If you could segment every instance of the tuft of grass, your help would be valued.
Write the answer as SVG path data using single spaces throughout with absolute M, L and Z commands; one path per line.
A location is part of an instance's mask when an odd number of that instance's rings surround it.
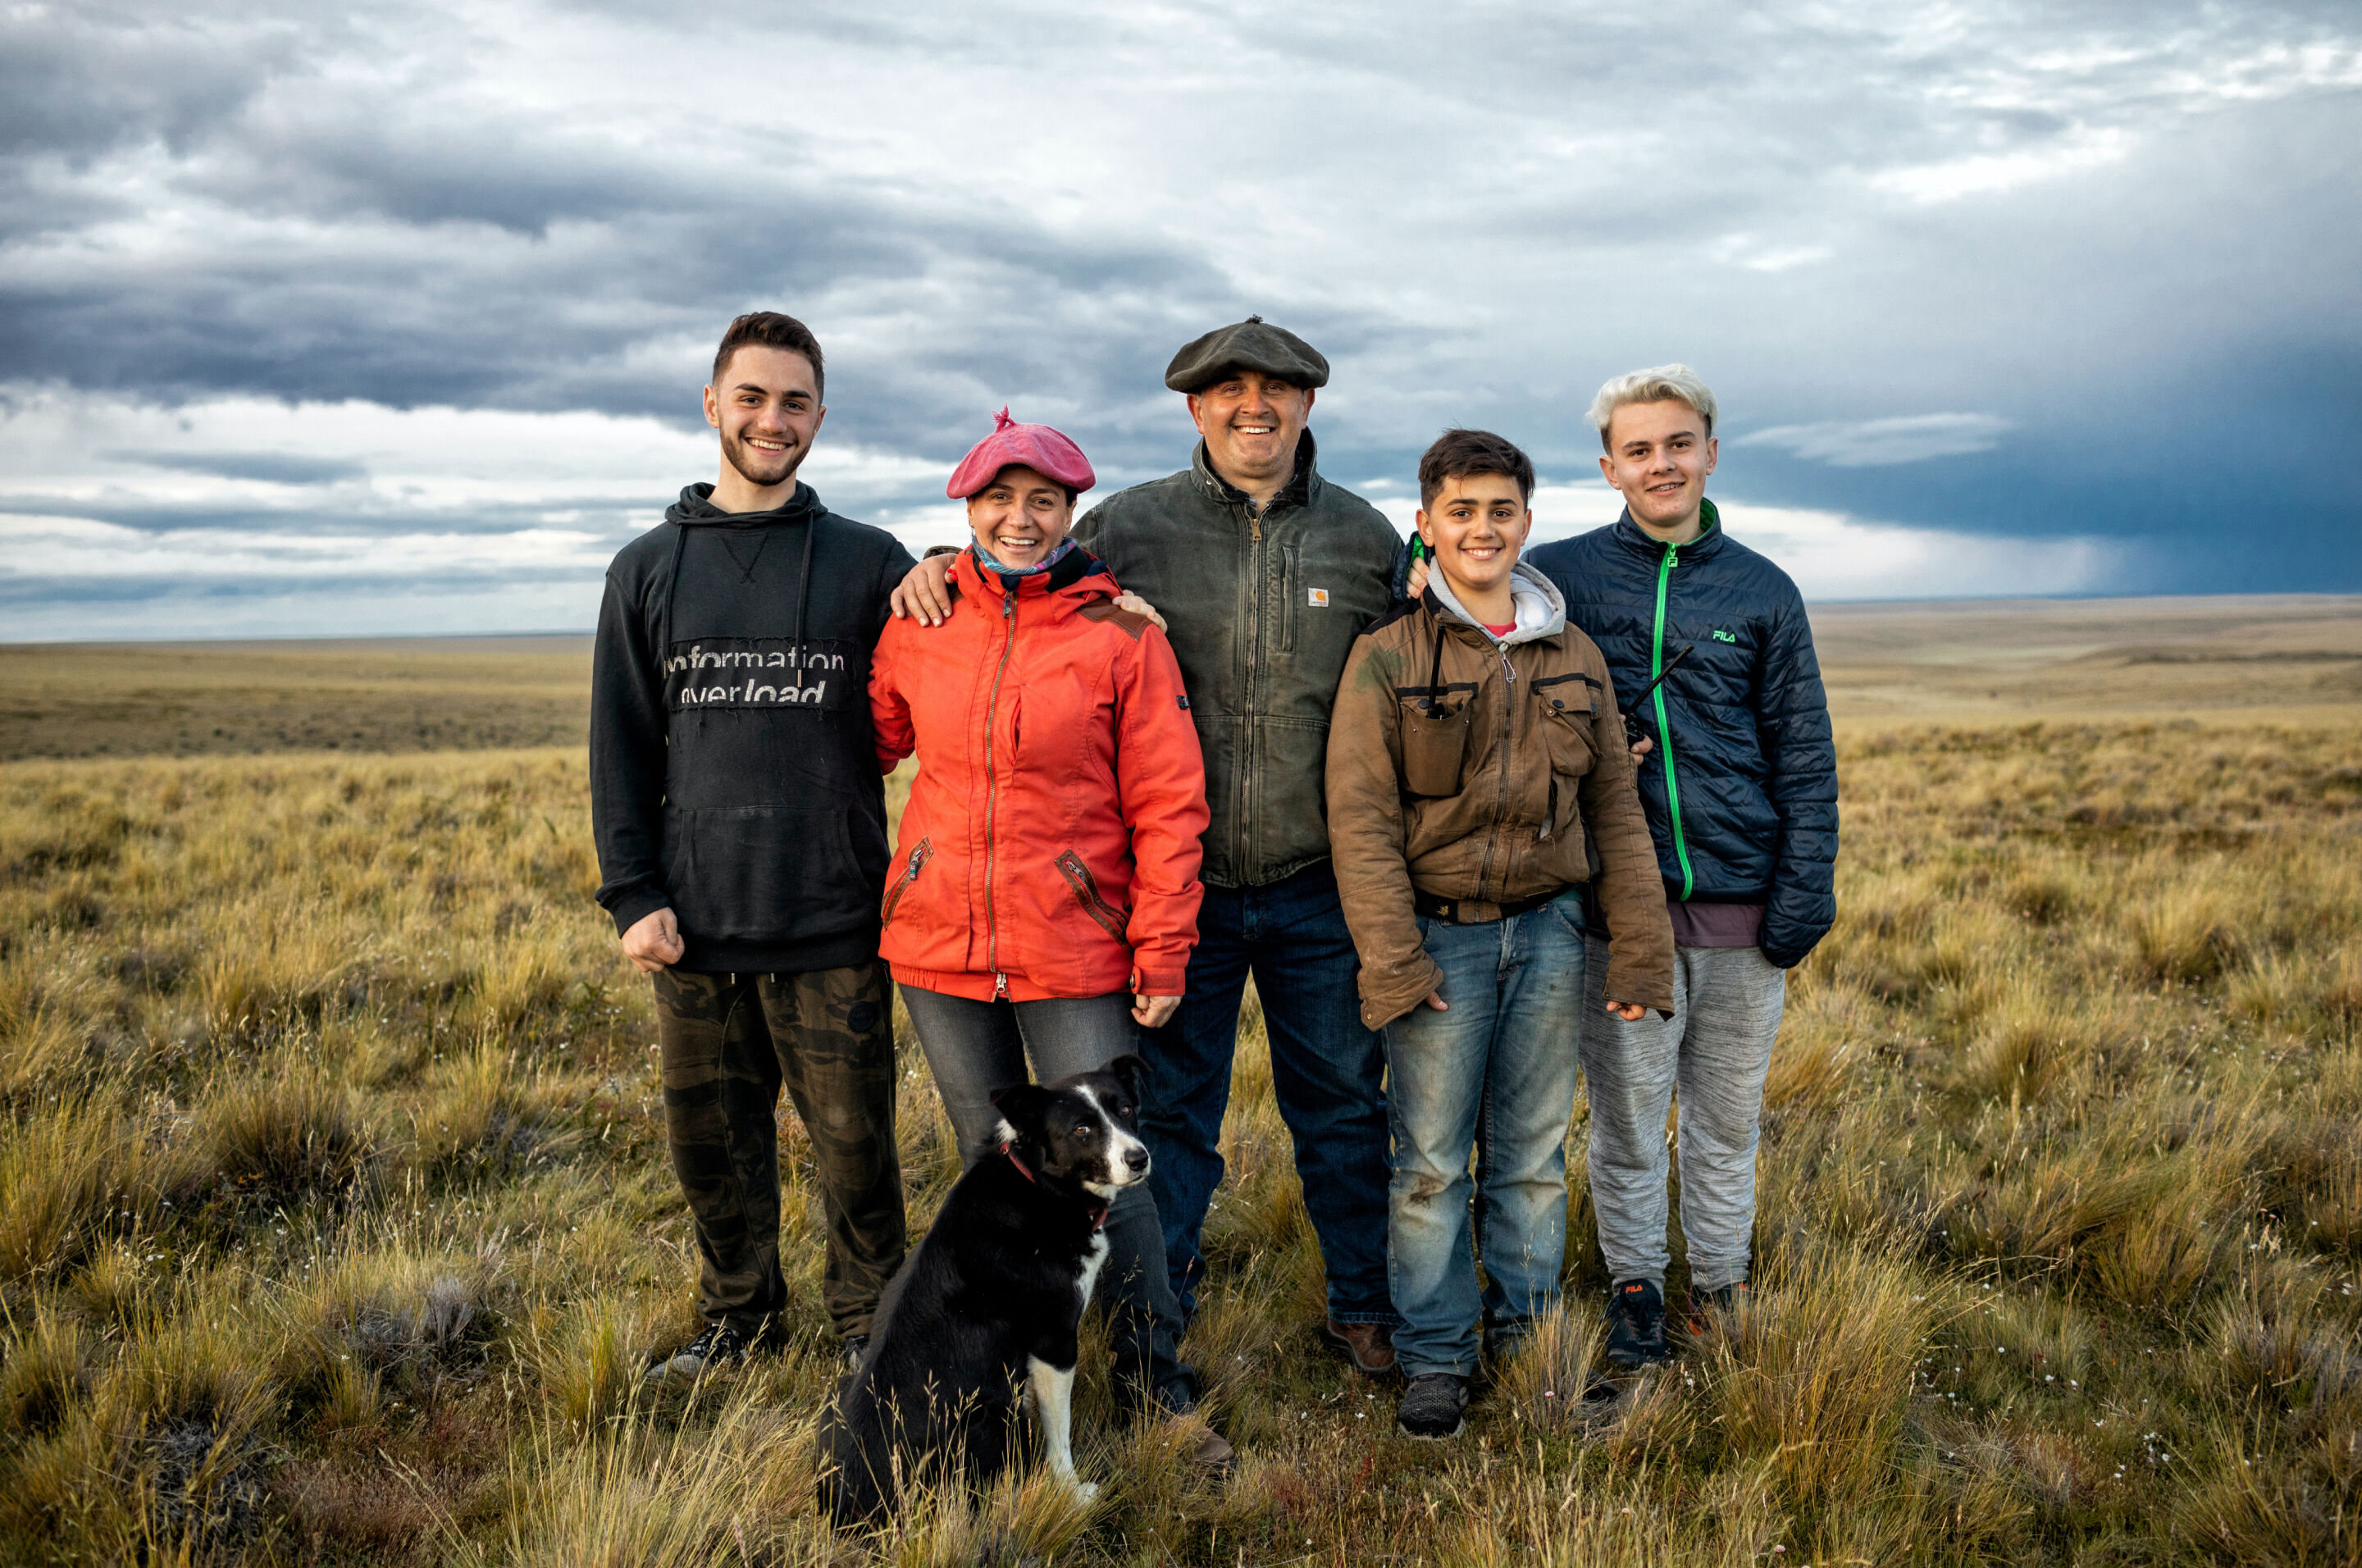
M 109 1105 L 68 1101 L 44 1112 L 28 1114 L 9 1128 L 0 1148 L 0 1281 L 52 1275 L 75 1264 L 107 1236 L 132 1232 L 156 1221 L 163 1187 L 175 1182 L 186 1163 L 151 1145 L 136 1118 Z
M 212 1086 L 196 1111 L 206 1178 L 243 1196 L 279 1198 L 342 1194 L 362 1176 L 379 1143 L 354 1088 L 315 1062 L 289 1054 L 267 1075 L 226 1076 Z
M 45 1303 L 20 1332 L 10 1332 L 0 1351 L 0 1423 L 20 1434 L 43 1434 L 55 1430 L 88 1392 L 92 1346 L 78 1321 Z

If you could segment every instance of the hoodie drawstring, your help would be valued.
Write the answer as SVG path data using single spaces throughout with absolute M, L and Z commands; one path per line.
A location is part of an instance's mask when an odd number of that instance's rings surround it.
M 1445 630 L 1431 601 L 1424 601 L 1428 606 L 1434 640 L 1434 650 L 1428 695 L 1426 701 L 1426 712 L 1429 718 L 1436 717 L 1438 705 L 1441 697 L 1440 668 Z
M 804 521 L 807 532 L 801 557 L 801 576 L 793 630 L 791 657 L 800 697 L 803 680 L 802 640 L 804 635 L 811 584 L 816 519 L 809 517 Z
M 668 686 L 668 679 L 671 672 L 670 651 L 674 603 L 677 594 L 689 529 L 685 523 L 675 521 L 673 525 L 677 531 L 670 559 L 667 588 L 659 624 L 658 657 L 659 661 L 660 691 Z

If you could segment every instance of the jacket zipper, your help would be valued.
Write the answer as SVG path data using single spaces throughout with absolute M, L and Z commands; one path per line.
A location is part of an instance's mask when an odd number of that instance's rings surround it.
M 1069 884 L 1088 916 L 1118 941 L 1125 940 L 1122 913 L 1105 900 L 1098 888 L 1095 878 L 1077 853 L 1070 849 L 1062 855 L 1054 864 Z
M 1506 825 L 1513 750 L 1516 704 L 1515 689 L 1516 675 L 1507 645 L 1496 644 L 1505 680 L 1501 726 L 1502 764 L 1496 815 L 1496 834 Z M 1506 890 L 1506 872 L 1502 890 Z
M 923 838 L 909 856 L 905 873 L 888 895 L 884 907 L 880 930 L 890 926 L 903 897 L 914 882 L 932 852 L 931 839 Z
M 1242 845 L 1244 861 L 1260 867 L 1255 845 L 1250 839 L 1253 821 L 1252 794 L 1255 772 L 1255 741 L 1260 730 L 1255 722 L 1255 674 L 1260 663 L 1262 618 L 1264 606 L 1263 511 L 1251 500 L 1246 503 L 1251 525 L 1250 575 L 1253 585 L 1250 616 L 1251 636 L 1245 678 L 1244 734 L 1241 737 L 1245 750 L 1239 766 L 1239 818 L 1233 842 Z
M 984 751 L 988 790 L 985 830 L 987 842 L 985 892 L 988 922 L 988 966 L 995 973 L 995 999 L 1007 995 L 1007 974 L 999 969 L 997 944 L 997 909 L 993 889 L 996 857 L 995 815 L 997 804 L 997 777 L 992 767 L 993 730 L 997 712 L 998 697 L 1013 650 L 1015 624 L 1016 594 L 1013 586 L 1003 589 L 1003 611 L 1007 630 L 1003 651 L 996 671 L 988 701 Z
M 1687 853 L 1680 806 L 1672 742 L 1666 708 L 1663 682 L 1659 683 L 1652 697 L 1667 790 L 1671 826 L 1676 855 L 1683 875 L 1681 900 L 1688 900 L 1694 882 Z M 1663 642 L 1670 574 L 1677 563 L 1678 547 L 1668 541 L 1661 563 L 1657 581 L 1650 678 L 1660 677 L 1663 669 Z

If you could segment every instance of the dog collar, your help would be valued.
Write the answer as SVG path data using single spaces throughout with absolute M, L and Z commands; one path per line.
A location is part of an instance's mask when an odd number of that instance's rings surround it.
M 1025 1179 L 1039 1186 L 1038 1179 L 1017 1155 L 1012 1143 L 1005 1143 L 1000 1147 L 1000 1152 Z M 1112 1205 L 1099 1204 L 1091 1208 L 1094 1232 L 1102 1231 Z

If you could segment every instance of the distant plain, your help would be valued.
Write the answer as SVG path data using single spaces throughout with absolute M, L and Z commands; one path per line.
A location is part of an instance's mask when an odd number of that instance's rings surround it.
M 246 755 L 291 750 L 378 752 L 469 750 L 579 744 L 586 737 L 590 637 L 537 635 L 508 637 L 0 646 L 0 758 Z M 2117 714 L 2234 723 L 2268 714 L 2279 722 L 2341 722 L 2362 702 L 2362 596 L 2286 595 L 2070 601 L 1978 601 L 1820 605 L 1811 612 L 1835 715 L 1849 730 L 1915 722 L 1984 723 Z

